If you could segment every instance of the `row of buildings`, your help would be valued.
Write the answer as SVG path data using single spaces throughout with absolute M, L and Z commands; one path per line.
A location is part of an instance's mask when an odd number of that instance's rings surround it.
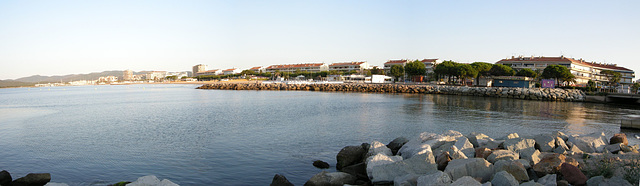
M 588 62 L 582 59 L 575 59 L 562 56 L 558 57 L 534 57 L 536 56 L 527 57 L 521 56 L 517 57 L 513 56 L 510 58 L 505 58 L 495 63 L 510 66 L 517 71 L 526 68 L 541 72 L 545 68 L 550 65 L 559 65 L 567 67 L 576 78 L 575 86 L 585 86 L 589 80 L 595 81 L 597 85 L 605 85 L 608 79 L 605 75 L 600 72 L 607 70 L 618 72 L 622 75 L 620 82 L 623 88 L 627 88 L 632 85 L 635 74 L 633 70 L 613 64 L 608 64 L 592 62 Z M 374 68 L 364 60 L 359 62 L 341 62 L 329 64 L 323 63 L 280 64 L 263 67 L 262 66 L 246 69 L 257 73 L 268 72 L 297 72 L 301 71 L 308 72 L 335 71 L 344 71 L 342 72 L 352 71 L 360 72 Z M 193 67 L 193 76 L 206 75 L 219 75 L 236 74 L 243 71 L 235 68 L 224 70 L 219 69 L 209 70 L 208 66 L 200 64 Z M 399 60 L 387 60 L 382 69 L 388 74 L 392 66 L 397 65 L 403 66 L 415 60 L 403 59 Z M 419 61 L 425 64 L 427 74 L 433 73 L 435 68 L 443 60 L 437 59 L 423 59 Z
M 599 86 L 607 85 L 608 80 L 607 75 L 600 73 L 603 71 L 608 70 L 620 73 L 620 84 L 622 89 L 628 89 L 634 84 L 633 79 L 635 78 L 635 74 L 633 70 L 613 64 L 608 64 L 593 62 L 588 62 L 582 59 L 575 59 L 562 56 L 558 57 L 538 57 L 534 56 L 528 57 L 521 56 L 517 57 L 513 56 L 511 58 L 503 59 L 495 63 L 511 66 L 516 71 L 527 68 L 536 71 L 536 70 L 541 71 L 549 65 L 559 65 L 567 67 L 576 78 L 575 86 L 586 86 L 589 80 L 594 81 Z

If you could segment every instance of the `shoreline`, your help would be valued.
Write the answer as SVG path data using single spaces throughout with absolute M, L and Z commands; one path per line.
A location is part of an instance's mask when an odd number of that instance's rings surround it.
M 431 94 L 462 95 L 468 96 L 487 97 L 507 98 L 527 100 L 552 101 L 581 102 L 586 102 L 586 97 L 585 93 L 577 89 L 541 88 L 519 88 L 497 87 L 470 87 L 439 85 L 415 84 L 373 84 L 351 83 L 342 83 L 338 84 L 330 83 L 308 84 L 263 83 L 226 83 L 222 82 L 213 84 L 204 84 L 196 89 L 242 90 L 260 90 L 283 91 L 312 91 L 335 92 L 350 92 L 373 93 L 398 93 Z
M 623 132 L 608 136 L 601 132 L 582 135 L 568 135 L 558 131 L 547 134 L 541 134 L 533 136 L 519 136 L 516 132 L 494 139 L 482 133 L 473 132 L 465 135 L 453 130 L 440 134 L 425 132 L 413 138 L 398 137 L 386 145 L 378 141 L 342 148 L 336 155 L 336 172 L 323 171 L 310 178 L 305 185 L 446 185 L 592 185 L 637 185 L 640 178 L 640 156 L 638 144 L 631 145 Z M 285 175 L 275 174 L 272 184 L 288 183 Z M 317 166 L 315 161 L 314 166 L 320 169 L 325 169 L 329 166 Z

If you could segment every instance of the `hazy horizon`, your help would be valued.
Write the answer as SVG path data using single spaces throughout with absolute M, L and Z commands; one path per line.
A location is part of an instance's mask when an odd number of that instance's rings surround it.
M 77 74 L 117 70 L 151 71 L 191 71 L 191 66 L 204 63 L 212 68 L 249 68 L 255 66 L 316 62 L 368 61 L 371 65 L 381 65 L 389 59 L 415 59 L 436 58 L 461 62 L 483 61 L 493 63 L 512 56 L 564 56 L 604 63 L 613 63 L 636 71 L 640 70 L 640 63 L 636 62 L 637 43 L 640 43 L 640 12 L 635 10 L 640 3 L 635 1 L 537 1 L 533 2 L 493 1 L 489 2 L 467 1 L 444 2 L 438 1 L 332 1 L 310 2 L 288 1 L 46 1 L 0 1 L 0 80 L 14 79 L 36 75 L 47 76 Z

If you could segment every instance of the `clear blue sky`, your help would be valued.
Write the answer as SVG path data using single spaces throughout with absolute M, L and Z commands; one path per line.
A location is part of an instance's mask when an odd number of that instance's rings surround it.
M 36 0 L 32 1 L 0 1 L 0 79 L 13 79 L 34 75 L 61 75 L 130 69 L 136 71 L 148 70 L 189 71 L 194 64 L 206 64 L 213 68 L 249 68 L 255 66 L 309 62 L 332 62 L 365 60 L 374 65 L 380 65 L 389 59 L 410 59 L 437 58 L 462 62 L 484 61 L 493 63 L 501 59 L 515 55 L 558 56 L 562 55 L 591 61 L 611 63 L 640 71 L 638 56 L 640 45 L 640 1 L 368 1 L 162 1 L 156 0 L 116 1 L 94 1 Z

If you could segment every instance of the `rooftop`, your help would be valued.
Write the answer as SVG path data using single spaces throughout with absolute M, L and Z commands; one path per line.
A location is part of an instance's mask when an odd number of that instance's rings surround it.
M 408 62 L 408 60 L 404 59 L 400 59 L 402 60 L 390 60 L 384 63 L 385 64 L 399 64 Z
M 266 68 L 268 69 L 285 68 L 293 68 L 310 67 L 318 67 L 324 65 L 324 63 L 307 63 L 303 64 L 290 64 L 276 65 L 272 65 Z
M 328 66 L 345 66 L 356 65 L 360 65 L 366 62 L 344 62 L 340 63 L 334 63 Z

